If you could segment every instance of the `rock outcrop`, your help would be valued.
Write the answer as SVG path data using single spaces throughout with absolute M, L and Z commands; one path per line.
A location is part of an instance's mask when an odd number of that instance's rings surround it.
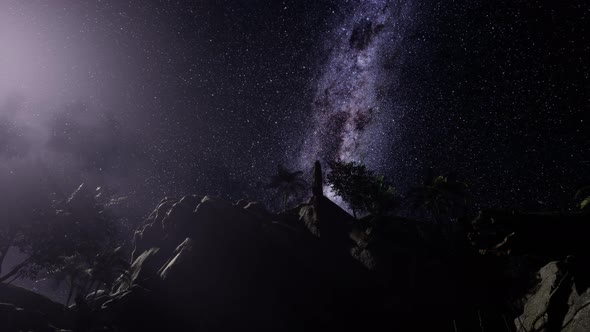
M 130 282 L 121 281 L 117 292 L 93 306 L 101 305 L 100 316 L 106 325 L 126 331 L 159 330 L 223 330 L 248 329 L 281 331 L 310 330 L 362 330 L 386 326 L 390 329 L 437 330 L 470 330 L 484 326 L 488 330 L 520 329 L 525 331 L 562 325 L 567 331 L 582 331 L 588 320 L 587 303 L 588 295 L 583 282 L 590 279 L 577 264 L 550 264 L 541 269 L 539 283 L 534 282 L 538 270 L 556 257 L 571 253 L 583 257 L 584 245 L 569 244 L 549 250 L 542 248 L 540 239 L 547 239 L 550 230 L 557 225 L 554 217 L 510 213 L 484 212 L 469 226 L 469 236 L 458 236 L 451 242 L 435 225 L 396 217 L 366 218 L 358 221 L 326 197 L 318 194 L 296 208 L 276 214 L 268 212 L 260 203 L 240 201 L 235 203 L 212 197 L 187 196 L 179 200 L 163 199 L 136 234 Z M 579 230 L 584 227 L 573 217 L 561 223 Z M 533 220 L 544 223 L 539 230 L 531 229 Z M 522 240 L 533 242 L 528 250 Z M 554 232 L 563 238 L 568 231 Z M 577 282 L 565 278 L 575 274 Z
M 458 224 L 448 233 L 436 225 L 398 217 L 372 216 L 357 220 L 321 193 L 321 168 L 315 167 L 312 197 L 305 203 L 277 214 L 269 212 L 262 204 L 242 200 L 234 203 L 214 197 L 186 196 L 180 199 L 163 199 L 134 234 L 130 273 L 120 278 L 112 290 L 79 302 L 80 307 L 67 309 L 31 292 L 0 284 L 0 304 L 0 319 L 14 317 L 10 324 L 0 326 L 4 330 L 54 331 L 54 327 L 106 331 L 219 331 L 242 330 L 277 331 L 371 330 L 458 331 L 590 331 L 590 273 L 587 267 L 589 222 L 583 215 L 522 214 L 510 211 L 485 211 L 470 223 Z
M 475 266 L 481 271 L 476 277 L 488 287 L 481 287 L 477 294 L 489 302 L 505 308 L 507 316 L 515 316 L 514 322 L 517 331 L 587 331 L 583 327 L 590 318 L 590 312 L 578 308 L 584 305 L 590 274 L 586 263 L 590 256 L 590 244 L 586 239 L 590 231 L 589 217 L 579 214 L 531 213 L 491 210 L 482 212 L 469 225 L 468 239 L 478 255 Z
M 590 331 L 590 289 L 582 282 L 588 277 L 580 274 L 580 263 L 571 257 L 567 260 L 551 262 L 541 268 L 538 274 L 538 282 L 526 298 L 522 315 L 515 319 L 515 324 L 519 332 L 531 331 L 542 332 L 560 331 L 573 332 Z
M 315 237 L 292 225 L 295 214 L 272 215 L 259 203 L 233 203 L 220 199 L 207 196 L 199 200 L 192 196 L 187 196 L 179 200 L 164 199 L 135 234 L 133 261 L 130 281 L 121 281 L 116 293 L 102 303 L 103 316 L 114 326 L 131 331 L 140 330 L 136 321 L 141 320 L 141 327 L 181 330 L 222 330 L 247 329 L 280 331 L 333 329 L 348 330 L 374 324 L 353 316 L 360 312 L 376 312 L 379 295 L 371 284 L 369 272 L 348 254 L 352 242 L 346 229 L 352 217 L 326 198 L 299 208 L 313 210 L 313 223 L 322 222 L 322 238 Z M 334 247 L 335 240 L 348 239 L 348 247 Z M 342 222 L 343 226 L 331 228 L 331 223 Z M 353 303 L 364 303 L 360 308 Z

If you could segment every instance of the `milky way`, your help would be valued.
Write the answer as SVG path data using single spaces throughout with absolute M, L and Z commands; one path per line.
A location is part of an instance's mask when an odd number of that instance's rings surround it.
M 16 187 L 43 167 L 59 178 L 55 180 L 66 193 L 81 183 L 93 181 L 103 186 L 115 186 L 151 206 L 163 196 L 196 193 L 271 201 L 275 195 L 265 187 L 269 177 L 280 163 L 292 169 L 308 170 L 314 160 L 361 160 L 373 170 L 390 178 L 400 192 L 420 181 L 424 170 L 432 166 L 442 173 L 454 171 L 469 184 L 482 205 L 552 206 L 557 200 L 562 205 L 570 204 L 576 188 L 588 181 L 588 121 L 583 119 L 587 113 L 588 77 L 587 7 L 582 4 L 550 5 L 541 1 L 421 1 L 261 0 L 145 1 L 135 0 L 33 1 L 1 0 L 0 5 L 0 188 Z M 32 163 L 30 173 L 20 164 L 25 161 Z
M 305 142 L 301 160 L 303 164 L 315 159 L 331 160 L 340 159 L 347 161 L 361 161 L 377 167 L 386 147 L 386 132 L 383 127 L 395 116 L 386 105 L 393 102 L 392 96 L 384 97 L 384 86 L 390 86 L 395 78 L 395 69 L 385 69 L 384 60 L 390 55 L 399 51 L 406 31 L 412 22 L 411 18 L 412 8 L 409 3 L 401 1 L 359 1 L 350 8 L 347 16 L 327 38 L 326 43 L 332 47 L 331 53 L 318 81 L 312 106 L 314 123 L 310 139 Z
M 431 167 L 443 175 L 452 171 L 469 184 L 475 208 L 576 209 L 575 190 L 590 181 L 590 146 L 588 114 L 590 63 L 588 5 L 581 2 L 442 0 L 425 1 L 371 0 L 204 0 L 200 1 L 82 0 L 21 1 L 0 0 L 0 206 L 4 220 L 27 217 L 22 212 L 35 207 L 34 197 L 44 200 L 51 194 L 69 195 L 81 182 L 109 188 L 130 198 L 125 218 L 139 222 L 164 195 L 205 194 L 262 201 L 271 209 L 284 206 L 266 185 L 280 163 L 293 170 L 309 170 L 314 160 L 357 160 L 390 179 L 401 194 L 422 181 L 422 172 Z

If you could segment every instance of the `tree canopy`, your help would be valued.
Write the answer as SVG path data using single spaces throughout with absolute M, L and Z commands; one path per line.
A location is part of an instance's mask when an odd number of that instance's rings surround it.
M 269 187 L 276 190 L 283 195 L 283 206 L 286 211 L 288 203 L 290 197 L 296 196 L 300 192 L 306 189 L 307 185 L 306 181 L 300 177 L 303 175 L 303 171 L 291 171 L 279 164 L 276 174 L 271 177 L 271 180 L 268 186 Z
M 441 222 L 445 218 L 450 218 L 458 216 L 467 205 L 468 194 L 467 191 L 467 184 L 457 181 L 453 174 L 447 175 L 442 175 L 434 176 L 431 169 L 425 179 L 423 185 L 418 187 L 413 188 L 410 192 L 410 196 L 413 200 L 413 208 L 423 208 L 429 212 L 436 222 Z
M 5 224 L 0 230 L 2 246 L 15 248 L 25 255 L 25 259 L 0 277 L 0 282 L 7 282 L 19 278 L 37 279 L 40 275 L 58 279 L 67 276 L 72 288 L 81 278 L 96 277 L 91 275 L 91 271 L 98 271 L 98 267 L 106 254 L 114 249 L 117 244 L 118 226 L 116 220 L 108 212 L 105 207 L 108 203 L 100 202 L 101 189 L 92 190 L 82 184 L 67 198 L 59 200 L 47 197 L 48 202 L 26 221 L 18 224 L 12 223 Z M 99 276 L 107 275 L 103 270 Z M 100 273 L 94 272 L 97 278 Z M 9 240 L 9 235 L 14 237 Z
M 356 217 L 357 212 L 367 212 L 374 215 L 381 215 L 391 212 L 396 206 L 397 202 L 396 191 L 392 184 L 382 176 L 377 175 L 372 171 L 367 169 L 365 164 L 353 162 L 346 162 L 340 160 L 329 163 L 331 169 L 327 176 L 327 180 L 333 191 L 347 203 L 355 216 Z

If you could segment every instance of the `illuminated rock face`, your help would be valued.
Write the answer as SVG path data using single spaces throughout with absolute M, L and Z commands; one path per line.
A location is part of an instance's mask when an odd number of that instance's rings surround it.
M 590 290 L 586 287 L 581 287 L 581 278 L 567 261 L 563 262 L 554 261 L 549 263 L 540 269 L 538 273 L 538 282 L 526 300 L 522 314 L 514 322 L 519 332 L 530 331 L 565 331 L 569 332 L 586 331 L 590 330 Z

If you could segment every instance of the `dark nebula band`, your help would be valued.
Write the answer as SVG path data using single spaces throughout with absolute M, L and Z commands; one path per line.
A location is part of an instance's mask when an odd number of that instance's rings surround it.
M 387 138 L 382 127 L 386 123 L 394 116 L 386 106 L 393 98 L 384 96 L 382 91 L 394 78 L 395 70 L 385 68 L 385 60 L 393 53 L 398 52 L 405 33 L 412 23 L 412 7 L 409 2 L 399 1 L 358 1 L 352 4 L 347 17 L 341 22 L 337 22 L 335 27 L 325 42 L 332 48 L 327 62 L 321 70 L 321 77 L 316 83 L 316 92 L 312 103 L 313 115 L 313 126 L 309 140 L 304 143 L 301 158 L 302 166 L 314 159 L 330 160 L 362 161 L 372 166 L 382 156 Z

